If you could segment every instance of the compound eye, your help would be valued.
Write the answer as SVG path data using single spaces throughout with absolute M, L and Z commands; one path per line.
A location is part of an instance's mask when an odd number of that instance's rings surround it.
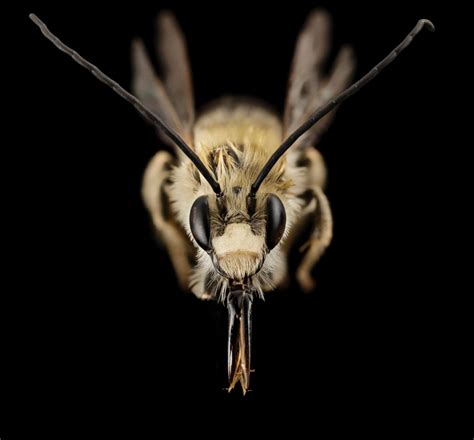
M 210 243 L 210 221 L 208 200 L 207 196 L 204 195 L 197 198 L 191 207 L 189 219 L 190 228 L 194 238 L 200 247 L 207 252 L 211 250 Z
M 280 198 L 273 194 L 269 194 L 266 204 L 266 211 L 267 215 L 266 226 L 266 243 L 269 250 L 273 249 L 280 241 L 285 230 L 286 222 L 286 212 L 282 202 L 281 202 Z

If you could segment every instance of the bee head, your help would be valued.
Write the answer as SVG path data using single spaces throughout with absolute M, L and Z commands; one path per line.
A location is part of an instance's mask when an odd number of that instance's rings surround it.
M 240 187 L 233 187 L 228 193 L 219 197 L 203 195 L 195 200 L 190 211 L 189 221 L 190 229 L 197 244 L 209 254 L 216 269 L 222 276 L 237 282 L 243 282 L 259 272 L 268 253 L 279 244 L 284 234 L 286 225 L 286 210 L 281 200 L 277 195 L 270 193 L 264 195 L 258 202 L 245 196 Z

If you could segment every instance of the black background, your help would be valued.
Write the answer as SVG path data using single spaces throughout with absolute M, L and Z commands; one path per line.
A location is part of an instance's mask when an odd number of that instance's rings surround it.
M 157 245 L 140 197 L 141 176 L 148 159 L 163 146 L 131 107 L 50 44 L 26 17 L 33 11 L 61 38 L 128 89 L 130 82 L 130 39 L 141 35 L 152 50 L 154 14 L 165 8 L 174 11 L 189 41 L 197 107 L 223 94 L 246 94 L 265 99 L 281 111 L 295 38 L 314 2 L 304 2 L 267 6 L 253 2 L 201 3 L 136 1 L 123 6 L 98 4 L 26 5 L 19 20 L 15 74 L 22 94 L 7 123 L 15 133 L 14 141 L 5 150 L 6 217 L 11 225 L 5 231 L 7 259 L 3 265 L 6 287 L 2 293 L 2 358 L 0 431 L 2 440 L 45 435 L 140 438 L 159 437 L 168 426 L 177 434 L 186 429 L 225 436 L 239 428 L 265 436 L 269 429 L 286 425 L 297 439 L 302 431 L 318 437 L 329 431 L 334 437 L 372 435 L 382 438 L 389 433 L 424 435 L 444 429 L 454 439 L 457 429 L 467 433 L 469 353 L 464 300 L 468 291 L 458 286 L 451 219 L 457 200 L 449 186 L 455 174 L 451 145 L 444 144 L 440 108 L 443 104 L 446 44 L 445 18 L 433 5 L 409 2 L 380 2 L 379 6 L 350 2 L 321 2 L 334 17 L 334 49 L 351 42 L 358 57 L 358 77 L 386 55 L 422 17 L 431 19 L 439 30 L 434 34 L 425 31 L 381 76 L 340 108 L 335 122 L 319 146 L 329 165 L 328 193 L 335 220 L 335 240 L 316 269 L 317 290 L 305 296 L 293 280 L 289 289 L 271 294 L 255 309 L 252 390 L 244 399 L 239 391 L 227 394 L 225 369 L 226 311 L 222 306 L 199 300 L 177 288 L 173 270 L 165 251 Z

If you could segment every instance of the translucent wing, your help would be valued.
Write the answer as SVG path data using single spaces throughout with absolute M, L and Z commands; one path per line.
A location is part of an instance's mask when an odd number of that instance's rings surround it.
M 134 94 L 151 110 L 181 135 L 191 147 L 193 143 L 192 128 L 194 121 L 194 105 L 192 93 L 191 76 L 185 45 L 184 38 L 174 18 L 168 13 L 163 13 L 158 18 L 158 38 L 157 46 L 163 70 L 163 81 L 158 77 L 148 56 L 142 41 L 136 38 L 132 45 L 132 64 L 133 68 L 132 89 Z M 162 136 L 163 140 L 170 143 L 167 137 Z
M 185 129 L 191 133 L 195 118 L 192 79 L 190 66 L 185 39 L 183 34 L 173 15 L 168 12 L 162 12 L 157 19 L 157 43 L 156 45 L 158 58 L 161 64 L 163 80 L 166 90 L 175 109 Z
M 309 16 L 298 39 L 293 60 L 289 81 L 284 117 L 284 135 L 286 136 L 299 127 L 309 116 L 313 112 L 347 87 L 352 78 L 355 68 L 355 61 L 352 49 L 344 46 L 340 51 L 329 74 L 325 75 L 323 69 L 330 47 L 331 20 L 329 14 L 322 10 L 315 10 Z M 334 111 L 327 115 L 298 141 L 299 146 L 315 145 L 323 132 L 327 129 L 334 116 Z
M 132 64 L 133 68 L 132 91 L 143 103 L 149 109 L 171 127 L 184 137 L 186 133 L 166 92 L 163 83 L 156 75 L 149 59 L 142 41 L 137 39 L 132 42 Z M 168 138 L 163 138 L 164 141 L 169 142 Z

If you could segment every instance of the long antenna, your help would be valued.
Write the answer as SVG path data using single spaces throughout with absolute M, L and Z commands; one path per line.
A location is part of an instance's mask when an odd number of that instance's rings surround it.
M 219 197 L 222 193 L 219 183 L 215 181 L 207 168 L 195 153 L 175 131 L 169 127 L 158 117 L 147 108 L 134 96 L 128 92 L 116 82 L 106 75 L 101 70 L 78 54 L 78 53 L 63 43 L 60 39 L 50 32 L 46 25 L 34 14 L 30 14 L 29 17 L 40 29 L 44 36 L 54 44 L 59 49 L 71 57 L 75 61 L 83 67 L 90 71 L 94 76 L 114 90 L 120 96 L 135 107 L 136 110 L 149 122 L 163 131 L 193 163 L 208 182 L 214 191 Z
M 373 79 L 399 55 L 406 47 L 410 45 L 415 36 L 425 27 L 432 32 L 436 29 L 429 20 L 420 19 L 414 28 L 397 47 L 393 50 L 380 62 L 365 75 L 351 86 L 317 110 L 312 114 L 308 120 L 292 133 L 287 138 L 273 154 L 263 168 L 253 184 L 249 196 L 254 198 L 263 181 L 276 163 L 289 148 L 307 131 L 313 126 L 323 117 L 337 106 L 354 94 Z

